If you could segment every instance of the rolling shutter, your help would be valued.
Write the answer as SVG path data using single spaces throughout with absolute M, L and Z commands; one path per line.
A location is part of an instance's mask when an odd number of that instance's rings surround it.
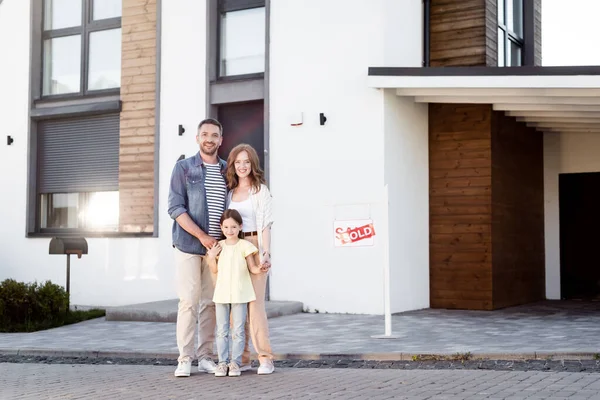
M 119 150 L 119 113 L 103 115 L 65 119 L 41 121 L 38 125 L 38 178 L 38 193 L 63 193 L 109 191 L 118 191 Z

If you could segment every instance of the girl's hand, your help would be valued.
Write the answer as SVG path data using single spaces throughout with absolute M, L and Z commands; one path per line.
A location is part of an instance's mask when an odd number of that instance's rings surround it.
M 257 275 L 262 273 L 262 268 L 258 266 L 254 265 L 256 266 L 253 266 L 249 267 L 251 273 Z
M 271 264 L 270 261 L 267 261 L 260 264 L 260 268 L 261 272 L 266 272 L 271 268 Z
M 220 253 L 222 249 L 219 243 L 217 243 L 207 250 L 207 255 L 208 257 L 213 259 L 217 257 Z

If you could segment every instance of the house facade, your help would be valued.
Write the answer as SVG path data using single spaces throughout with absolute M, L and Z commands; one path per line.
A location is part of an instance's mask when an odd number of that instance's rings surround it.
M 392 312 L 434 307 L 488 310 L 540 300 L 594 294 L 593 284 L 585 293 L 575 290 L 581 282 L 600 281 L 600 275 L 579 256 L 590 244 L 581 240 L 596 216 L 579 198 L 593 198 L 595 173 L 600 171 L 599 72 L 596 68 L 541 68 L 541 0 L 513 0 L 169 0 L 5 0 L 0 3 L 0 51 L 6 56 L 0 66 L 0 128 L 7 140 L 0 148 L 0 170 L 5 194 L 1 199 L 0 279 L 65 281 L 65 257 L 47 254 L 52 237 L 86 237 L 89 253 L 71 261 L 71 304 L 111 306 L 168 299 L 175 297 L 171 220 L 166 210 L 170 175 L 175 161 L 196 153 L 195 135 L 198 122 L 209 115 L 224 123 L 223 158 L 236 143 L 250 143 L 258 150 L 274 197 L 273 268 L 269 281 L 272 300 L 298 300 L 311 311 L 381 314 L 387 297 Z

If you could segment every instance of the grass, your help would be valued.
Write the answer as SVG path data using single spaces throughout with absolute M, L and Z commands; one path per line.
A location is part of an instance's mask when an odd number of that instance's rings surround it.
M 63 321 L 62 322 L 52 321 L 28 321 L 22 324 L 7 326 L 0 326 L 0 332 L 32 332 L 49 329 L 72 324 L 81 322 L 92 319 L 103 317 L 107 314 L 104 309 L 91 309 L 89 310 L 74 310 L 67 312 Z
M 472 358 L 472 354 L 469 352 L 464 353 L 457 353 L 451 356 L 445 355 L 438 355 L 434 354 L 426 355 L 428 354 L 422 355 L 412 355 L 412 361 L 459 361 L 463 363 L 470 360 Z

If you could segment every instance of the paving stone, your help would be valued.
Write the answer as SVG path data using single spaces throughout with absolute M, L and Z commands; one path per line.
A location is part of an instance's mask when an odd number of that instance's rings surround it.
M 275 353 L 285 358 L 292 354 L 304 355 L 353 354 L 361 358 L 367 355 L 410 359 L 412 354 L 490 354 L 494 355 L 513 354 L 533 354 L 580 353 L 600 353 L 600 345 L 597 338 L 600 327 L 600 302 L 595 303 L 546 301 L 492 312 L 429 309 L 393 315 L 393 332 L 399 339 L 374 339 L 370 336 L 383 333 L 383 317 L 370 315 L 324 314 L 299 314 L 269 319 L 272 344 Z M 16 350 L 70 352 L 140 353 L 171 356 L 177 352 L 175 340 L 175 323 L 117 322 L 98 319 L 55 329 L 31 333 L 0 333 L 0 349 L 12 352 Z M 584 370 L 585 366 L 570 361 L 564 363 L 568 371 Z M 542 371 L 547 369 L 547 359 L 537 360 L 537 368 Z

